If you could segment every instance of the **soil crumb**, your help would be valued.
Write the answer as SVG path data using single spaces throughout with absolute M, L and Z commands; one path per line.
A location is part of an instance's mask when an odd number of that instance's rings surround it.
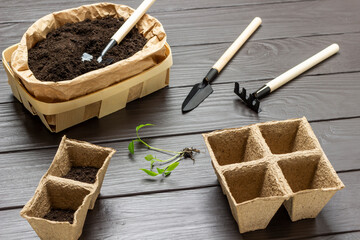
M 103 59 L 113 59 L 111 63 L 104 62 L 98 63 L 96 59 L 99 57 L 102 51 L 110 41 L 113 35 L 120 27 L 124 23 L 124 19 L 119 19 L 109 16 L 108 17 L 94 20 L 86 20 L 82 22 L 74 23 L 69 23 L 53 31 L 48 33 L 45 39 L 39 42 L 32 48 L 28 52 L 28 63 L 30 69 L 38 80 L 45 81 L 59 81 L 70 80 L 87 72 L 101 68 L 116 62 L 130 57 L 145 47 L 147 40 L 135 26 L 122 41 L 122 42 L 109 50 Z M 83 62 L 81 58 L 84 52 L 93 55 L 93 60 Z

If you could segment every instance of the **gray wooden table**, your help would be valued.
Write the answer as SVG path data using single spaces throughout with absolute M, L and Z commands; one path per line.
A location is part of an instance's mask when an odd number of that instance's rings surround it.
M 163 22 L 173 54 L 174 64 L 171 70 L 170 86 L 146 97 L 129 103 L 125 109 L 101 119 L 93 119 L 58 134 L 52 134 L 12 96 L 4 70 L 0 69 L 0 239 L 36 239 L 37 235 L 26 221 L 19 216 L 19 211 L 32 195 L 41 177 L 49 167 L 61 138 L 65 134 L 69 137 L 115 148 L 117 152 L 111 162 L 95 209 L 89 212 L 83 231 L 82 239 L 317 239 L 360 239 L 360 46 L 360 0 L 241 0 L 158 0 L 148 12 Z M 200 133 L 225 128 L 272 120 L 282 120 L 307 116 L 324 150 L 346 187 L 335 195 L 316 219 L 304 220 L 292 223 L 283 206 L 266 229 L 240 235 L 236 223 L 231 214 L 226 198 L 222 193 L 211 165 L 209 156 Z M 20 41 L 21 36 L 34 21 L 51 12 L 82 5 L 93 1 L 39 0 L 35 1 L 17 0 L 2 0 L 0 4 L 0 50 Z M 184 161 L 170 177 L 164 180 L 148 178 L 137 169 L 148 166 L 143 157 L 148 154 L 147 149 L 140 149 L 132 159 L 128 156 L 127 144 L 135 135 L 135 127 L 142 123 L 152 123 L 157 125 L 143 130 L 143 135 L 154 145 L 176 150 L 189 146 L 198 147 L 202 153 L 197 156 L 195 165 L 190 161 Z M 258 115 L 245 108 L 233 93 L 234 82 L 238 81 L 248 89 L 254 89 L 334 42 L 340 44 L 340 53 L 299 77 L 262 101 L 262 112 Z M 180 110 L 181 104 L 194 83 L 199 82 L 213 64 L 255 16 L 260 16 L 264 20 L 261 27 L 224 70 L 214 84 L 214 93 L 192 112 L 183 115 Z M 140 0 L 115 1 L 135 8 L 140 4 Z

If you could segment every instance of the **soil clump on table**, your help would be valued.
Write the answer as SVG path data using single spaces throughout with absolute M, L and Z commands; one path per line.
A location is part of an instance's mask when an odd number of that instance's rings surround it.
M 49 213 L 48 213 L 42 218 L 53 221 L 64 222 L 68 221 L 71 225 L 73 223 L 74 215 L 75 211 L 70 209 L 54 209 L 52 208 Z
M 48 33 L 45 39 L 39 42 L 32 48 L 28 52 L 28 60 L 29 68 L 37 79 L 43 81 L 59 81 L 70 80 L 87 72 L 101 68 L 116 62 L 130 57 L 145 47 L 147 40 L 135 26 L 120 43 L 109 50 L 103 59 L 112 59 L 112 63 L 106 63 L 106 60 L 99 64 L 96 60 L 109 42 L 114 34 L 125 21 L 109 16 L 104 18 L 93 20 L 88 19 L 82 22 L 74 23 L 69 23 L 53 31 Z M 83 62 L 81 58 L 84 52 L 93 55 L 93 60 Z
M 69 172 L 65 175 L 62 177 L 65 178 L 70 179 L 87 183 L 94 183 L 96 180 L 96 175 L 99 169 L 94 167 L 72 167 Z

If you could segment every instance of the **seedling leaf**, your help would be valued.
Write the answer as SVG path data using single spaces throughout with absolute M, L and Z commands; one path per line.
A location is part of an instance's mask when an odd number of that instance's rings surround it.
M 175 162 L 171 164 L 166 168 L 167 173 L 168 172 L 170 172 L 173 171 L 179 164 L 179 162 Z
M 145 157 L 145 159 L 148 161 L 152 161 L 150 160 L 156 159 L 151 155 L 150 154 Z
M 158 173 L 151 171 L 147 169 L 139 169 L 141 170 L 148 174 L 148 175 L 153 176 L 157 176 L 158 174 Z
M 129 143 L 128 148 L 128 149 L 131 154 L 134 154 L 134 143 L 136 142 L 140 142 L 138 141 L 140 140 L 137 139 L 133 140 Z
M 137 134 L 138 132 L 142 127 L 148 126 L 152 126 L 155 124 L 142 124 L 136 127 L 136 129 Z
M 158 173 L 161 174 L 166 170 L 158 168 L 157 169 Z
M 131 154 L 134 154 L 134 141 L 131 141 L 128 146 L 128 149 Z

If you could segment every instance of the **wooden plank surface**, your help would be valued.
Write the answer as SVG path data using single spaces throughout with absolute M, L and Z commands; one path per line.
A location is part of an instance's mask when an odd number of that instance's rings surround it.
M 171 82 L 170 87 L 127 105 L 125 109 L 101 119 L 94 119 L 58 134 L 50 134 L 36 116 L 32 116 L 11 95 L 4 70 L 0 69 L 0 187 L 0 239 L 37 239 L 36 234 L 19 214 L 20 209 L 32 195 L 40 179 L 50 164 L 64 133 L 70 137 L 118 149 L 111 162 L 95 209 L 89 212 L 81 239 L 289 239 L 360 239 L 360 158 L 360 107 L 359 61 L 360 17 L 357 11 L 360 7 L 360 0 L 234 0 L 218 1 L 214 0 L 182 1 L 163 0 L 156 3 L 148 12 L 163 22 L 173 53 L 174 65 L 171 71 Z M 230 127 L 238 127 L 253 123 L 292 118 L 304 116 L 308 118 L 326 154 L 346 186 L 344 190 L 337 193 L 316 219 L 291 222 L 284 208 L 280 209 L 267 229 L 240 235 L 225 198 L 222 194 L 211 165 L 209 156 L 200 133 Z M 25 31 L 35 20 L 50 12 L 94 2 L 78 0 L 71 1 L 39 0 L 30 3 L 24 0 L 3 0 L 0 6 L 0 50 L 18 42 Z M 263 112 L 256 115 L 243 106 L 233 92 L 233 82 L 238 81 L 249 90 L 254 90 L 291 67 L 334 42 L 340 44 L 340 53 L 282 88 L 262 101 Z M 142 123 L 155 123 L 155 127 L 142 129 L 142 134 L 151 144 L 176 150 L 187 146 L 195 146 L 203 152 L 197 156 L 195 165 L 192 161 L 184 161 L 171 177 L 164 180 L 155 180 L 144 175 L 137 169 L 148 166 L 143 157 L 149 153 L 145 148 L 138 148 L 135 157 L 128 156 L 127 143 L 135 136 L 135 126 Z M 195 110 L 187 114 L 182 114 L 179 107 L 193 84 L 200 81 L 212 65 L 230 44 L 255 16 L 263 17 L 263 25 L 237 55 L 214 83 L 214 93 Z M 125 4 L 135 7 L 140 4 L 141 0 L 123 0 Z
M 360 227 L 358 222 L 360 211 L 360 172 L 339 173 L 340 178 L 344 181 L 346 188 L 335 194 L 316 219 L 304 220 L 292 223 L 284 207 L 279 210 L 266 229 L 240 235 L 236 223 L 231 214 L 226 197 L 222 193 L 220 187 L 211 187 L 200 189 L 152 194 L 120 198 L 99 199 L 93 211 L 89 211 L 81 239 L 105 239 L 109 238 L 128 239 L 193 239 L 196 235 L 196 239 L 292 239 L 313 237 L 318 235 L 349 231 L 359 231 Z M 6 221 L 0 221 L 0 238 L 23 239 L 35 239 L 36 235 L 26 221 L 20 218 L 18 209 L 1 211 Z
M 136 154 L 130 158 L 127 147 L 129 141 L 115 142 L 100 145 L 113 148 L 118 151 L 113 157 L 107 172 L 101 192 L 101 198 L 106 198 L 114 196 L 124 196 L 138 194 L 165 191 L 172 189 L 182 189 L 195 188 L 218 185 L 213 169 L 210 163 L 210 157 L 200 133 L 188 135 L 154 138 L 148 139 L 149 143 L 156 147 L 162 147 L 174 151 L 193 146 L 199 149 L 202 153 L 197 155 L 195 165 L 191 160 L 187 160 L 181 163 L 176 172 L 164 181 L 155 180 L 144 175 L 139 169 L 148 167 L 148 162 L 143 159 L 148 153 L 154 153 L 140 146 L 136 146 Z M 0 194 L 0 208 L 5 208 L 24 205 L 32 196 L 39 181 L 42 176 L 47 170 L 55 154 L 57 148 L 50 148 L 37 150 L 13 152 L 0 154 L 0 162 L 4 163 L 0 169 L 0 182 L 4 185 Z M 360 169 L 360 150 L 357 145 L 360 141 L 360 132 L 353 130 L 359 127 L 360 118 L 352 119 L 311 123 L 312 127 L 322 146 L 324 151 L 334 167 L 336 171 L 341 172 L 356 169 Z M 17 178 L 17 172 L 22 172 L 22 178 Z M 159 157 L 162 155 L 155 154 Z
M 321 35 L 360 32 L 360 15 L 356 14 L 349 16 L 348 9 L 356 9 L 360 7 L 360 2 L 356 0 L 345 0 L 341 1 L 335 0 L 318 1 L 295 2 L 272 5 L 260 5 L 240 6 L 221 8 L 199 9 L 188 11 L 160 12 L 153 15 L 163 24 L 168 36 L 168 42 L 172 46 L 202 44 L 227 42 L 232 41 L 241 33 L 254 17 L 259 16 L 263 19 L 262 27 L 256 32 L 252 38 L 254 40 Z M 39 18 L 36 17 L 32 19 L 26 19 L 22 22 L 6 22 L 0 23 L 0 36 L 2 36 L 0 43 L 0 49 L 4 49 L 7 47 L 20 41 L 23 34 L 32 23 Z
M 332 235 L 328 235 L 311 238 L 314 240 L 348 240 L 355 240 L 360 239 L 360 232 L 356 231 L 355 232 L 343 233 Z
M 37 117 L 30 114 L 18 102 L 5 104 L 0 104 L 0 128 L 3 129 L 0 141 L 0 152 L 21 149 L 29 149 L 56 145 L 64 134 L 76 139 L 82 139 L 88 141 L 99 141 L 128 139 L 134 136 L 134 130 L 137 125 L 143 123 L 152 123 L 157 125 L 161 128 L 152 128 L 144 131 L 144 136 L 157 136 L 212 131 L 212 130 L 244 125 L 272 120 L 281 120 L 305 116 L 311 121 L 325 119 L 343 118 L 360 116 L 360 109 L 357 105 L 360 101 L 360 84 L 356 84 L 359 76 L 358 73 L 336 74 L 321 76 L 300 77 L 296 80 L 291 82 L 261 101 L 263 111 L 258 115 L 246 108 L 233 92 L 233 83 L 213 85 L 214 91 L 198 108 L 187 114 L 182 114 L 180 108 L 183 100 L 191 89 L 190 87 L 165 89 L 144 98 L 128 104 L 126 108 L 101 119 L 93 119 L 57 134 L 50 134 Z M 259 81 L 243 84 L 248 90 L 254 90 L 267 81 Z M 213 110 L 216 105 L 217 110 Z
M 52 12 L 58 11 L 83 5 L 97 3 L 100 1 L 92 0 L 75 0 L 70 2 L 65 0 L 58 1 L 54 0 L 38 0 L 32 2 L 31 8 L 28 7 L 28 1 L 24 0 L 19 0 L 15 1 L 11 0 L 2 0 L 2 4 L 0 7 L 0 11 L 8 13 L 0 16 L 0 22 L 15 22 L 27 20 L 35 20 Z M 267 5 L 272 4 L 288 2 L 309 1 L 312 0 L 229 0 L 225 1 L 211 0 L 196 0 L 198 1 L 189 0 L 175 1 L 171 0 L 164 0 L 156 2 L 148 11 L 148 13 L 171 11 L 178 11 L 191 10 L 201 8 L 213 8 L 226 7 L 241 6 L 263 4 Z M 121 0 L 114 3 L 127 5 L 133 8 L 137 8 L 141 4 L 142 0 Z M 21 9 L 21 15 L 18 14 Z

